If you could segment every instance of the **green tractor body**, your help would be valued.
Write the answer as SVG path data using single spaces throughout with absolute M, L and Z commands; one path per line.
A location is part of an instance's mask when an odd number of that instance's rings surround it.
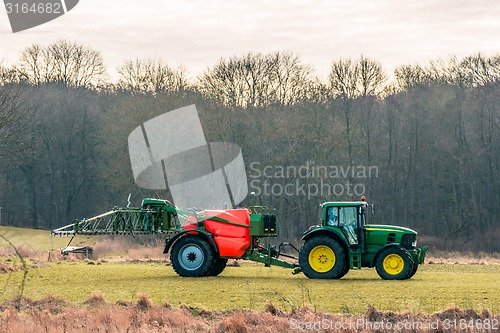
M 304 242 L 299 254 L 299 264 L 305 275 L 311 278 L 326 279 L 337 279 L 342 277 L 351 269 L 360 269 L 364 267 L 375 267 L 379 275 L 384 279 L 408 279 L 416 273 L 419 264 L 423 263 L 427 248 L 417 248 L 417 232 L 411 229 L 397 226 L 366 224 L 367 214 L 370 206 L 364 201 L 354 202 L 327 202 L 322 205 L 321 224 L 310 227 L 304 234 L 302 238 Z

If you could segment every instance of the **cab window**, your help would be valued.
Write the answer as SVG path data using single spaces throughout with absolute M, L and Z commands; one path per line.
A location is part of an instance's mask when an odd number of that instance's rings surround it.
M 327 217 L 326 215 L 327 221 L 327 225 L 332 226 L 336 226 L 338 225 L 339 217 L 338 219 L 339 214 L 339 210 L 338 207 L 328 207 L 327 210 Z
M 357 226 L 357 207 L 342 207 L 342 209 L 340 209 L 339 220 L 339 225 L 354 228 L 358 227 Z
M 357 236 L 357 207 L 342 207 L 339 211 L 339 225 L 344 226 L 347 234 L 348 240 L 350 244 L 357 244 L 358 241 Z

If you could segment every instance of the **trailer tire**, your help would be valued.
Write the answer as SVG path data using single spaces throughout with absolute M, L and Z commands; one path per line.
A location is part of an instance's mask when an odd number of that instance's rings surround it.
M 174 269 L 177 274 L 184 277 L 199 277 L 208 275 L 208 274 L 214 263 L 214 257 L 212 249 L 207 241 L 197 236 L 185 236 L 176 241 L 173 246 L 170 257 Z
M 346 265 L 348 265 L 344 248 L 333 238 L 326 236 L 317 236 L 306 241 L 299 252 L 299 263 L 303 272 L 308 278 L 317 279 L 338 279 L 347 273 Z
M 389 280 L 403 280 L 409 278 L 414 268 L 414 264 L 412 259 L 409 253 L 405 250 L 401 248 L 397 247 L 389 247 L 382 250 L 377 256 L 375 267 L 378 274 L 382 279 Z
M 217 258 L 212 265 L 212 266 L 207 274 L 207 276 L 217 276 L 223 272 L 226 267 L 228 260 L 229 259 L 223 258 Z

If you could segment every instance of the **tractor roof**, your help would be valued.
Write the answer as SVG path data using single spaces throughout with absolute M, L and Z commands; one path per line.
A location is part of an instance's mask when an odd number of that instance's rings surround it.
M 323 207 L 327 206 L 342 207 L 356 207 L 368 204 L 364 201 L 342 201 L 340 202 L 327 202 L 323 203 Z

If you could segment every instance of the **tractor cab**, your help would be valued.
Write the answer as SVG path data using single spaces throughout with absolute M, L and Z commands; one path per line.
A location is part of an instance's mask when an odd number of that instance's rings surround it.
M 323 204 L 323 211 L 322 226 L 338 227 L 341 230 L 351 246 L 356 246 L 363 242 L 364 238 L 365 214 L 367 203 L 363 201 L 358 202 L 327 202 Z
M 350 247 L 355 250 L 359 249 L 363 252 L 367 252 L 366 235 L 366 231 L 367 217 L 370 206 L 372 213 L 374 210 L 374 206 L 367 203 L 364 196 L 362 196 L 360 201 L 346 202 L 326 202 L 321 205 L 322 209 L 322 213 L 321 226 L 326 227 L 335 227 L 341 230 Z

